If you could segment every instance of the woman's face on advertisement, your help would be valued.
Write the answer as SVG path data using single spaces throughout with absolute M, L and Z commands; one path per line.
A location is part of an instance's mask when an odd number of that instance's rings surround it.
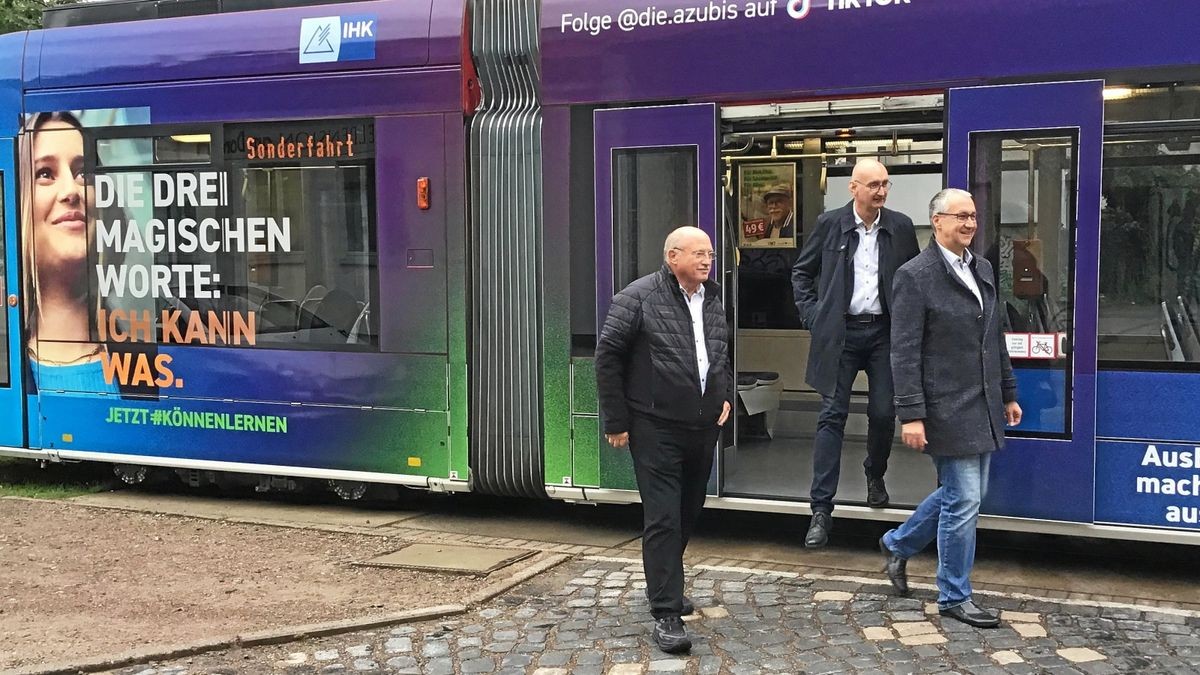
M 68 123 L 60 121 L 48 121 L 36 131 L 33 142 L 33 179 L 32 213 L 35 237 L 35 253 L 38 266 L 52 269 L 81 262 L 87 256 L 87 223 L 83 169 L 83 138 L 79 130 Z

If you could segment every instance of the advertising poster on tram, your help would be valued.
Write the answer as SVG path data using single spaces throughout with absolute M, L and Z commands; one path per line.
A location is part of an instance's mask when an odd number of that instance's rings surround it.
M 379 354 L 377 319 L 368 309 L 379 288 L 374 258 L 373 205 L 374 122 L 366 120 L 153 126 L 147 109 L 45 111 L 26 115 L 20 143 L 22 186 L 21 235 L 24 254 L 25 379 L 31 400 L 31 439 L 43 447 L 382 472 L 442 472 L 415 453 L 386 454 L 352 448 L 387 446 L 377 436 L 402 427 L 428 447 L 445 447 L 446 414 L 412 414 L 403 409 L 445 410 L 445 388 L 401 386 L 408 377 L 444 381 L 444 369 L 428 371 Z M 321 437 L 347 438 L 350 451 L 319 444 Z M 374 403 L 387 410 L 363 412 L 363 403 Z
M 1171 444 L 1101 441 L 1097 443 L 1095 518 L 1097 522 L 1200 530 L 1200 447 Z
M 739 234 L 739 248 L 752 248 L 796 248 L 795 214 L 796 210 L 796 166 L 792 163 L 778 164 L 744 165 L 739 168 L 739 200 L 741 219 Z

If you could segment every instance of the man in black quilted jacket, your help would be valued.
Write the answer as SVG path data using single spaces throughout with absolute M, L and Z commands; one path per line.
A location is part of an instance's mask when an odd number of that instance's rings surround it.
M 670 233 L 664 246 L 664 267 L 635 281 L 615 296 L 596 347 L 596 373 L 604 437 L 616 448 L 630 447 L 644 514 L 642 545 L 648 597 L 655 622 L 654 640 L 667 653 L 687 652 L 692 646 L 680 617 L 695 610 L 684 596 L 683 552 L 703 504 L 720 430 L 730 415 L 734 386 L 728 350 L 728 327 L 718 284 L 709 280 L 714 252 L 710 237 L 700 229 L 685 226 Z

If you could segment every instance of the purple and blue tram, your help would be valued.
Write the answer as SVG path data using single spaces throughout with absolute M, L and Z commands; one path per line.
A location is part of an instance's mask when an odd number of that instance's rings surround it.
M 819 212 L 845 204 L 851 167 L 861 157 L 883 161 L 893 182 L 888 205 L 909 215 L 927 242 L 929 197 L 945 185 L 973 191 L 981 214 L 976 249 L 997 268 L 1025 420 L 996 459 L 983 527 L 1200 544 L 1200 55 L 1200 15 L 1178 0 L 972 0 L 378 0 L 334 3 L 300 0 L 138 0 L 83 4 L 46 11 L 44 29 L 0 36 L 0 166 L 3 212 L 0 336 L 0 454 L 46 461 L 106 461 L 132 482 L 152 469 L 174 471 L 192 485 L 241 474 L 269 489 L 322 480 L 349 498 L 370 484 L 588 502 L 636 501 L 629 456 L 606 445 L 599 432 L 592 359 L 597 331 L 615 289 L 658 266 L 665 231 L 689 222 L 711 233 L 735 338 L 739 414 L 717 450 L 711 507 L 805 514 L 818 397 L 803 381 L 810 340 L 793 306 L 788 271 Z M 866 519 L 900 521 L 936 480 L 927 461 L 897 444 L 889 477 L 893 506 L 867 509 L 857 472 L 846 470 L 839 514 Z M 865 402 L 856 396 L 847 433 L 846 466 L 865 453 Z

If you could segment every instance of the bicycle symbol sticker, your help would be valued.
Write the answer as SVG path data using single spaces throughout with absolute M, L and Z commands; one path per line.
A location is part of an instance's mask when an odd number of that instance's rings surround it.
M 1056 335 L 1052 334 L 1031 334 L 1029 341 L 1030 358 L 1037 359 L 1055 359 L 1057 355 L 1056 342 L 1057 342 Z

